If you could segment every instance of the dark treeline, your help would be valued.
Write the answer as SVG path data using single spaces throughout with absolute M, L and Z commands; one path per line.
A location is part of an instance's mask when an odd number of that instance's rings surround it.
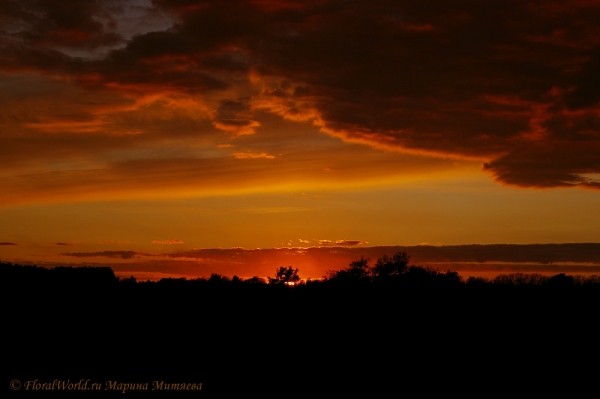
M 365 288 L 367 284 L 395 284 L 406 288 L 423 287 L 423 285 L 448 286 L 481 286 L 522 287 L 585 287 L 600 286 L 600 276 L 569 276 L 562 273 L 552 276 L 520 273 L 502 274 L 491 280 L 479 277 L 470 277 L 465 281 L 457 272 L 448 270 L 444 272 L 434 268 L 415 265 L 409 265 L 410 257 L 403 251 L 390 256 L 385 255 L 372 264 L 370 258 L 363 257 L 353 262 L 345 269 L 328 272 L 322 279 L 302 280 L 299 274 L 299 270 L 292 267 L 281 267 L 275 271 L 275 277 L 262 278 L 257 276 L 243 279 L 237 276 L 230 277 L 214 273 L 209 277 L 188 280 L 184 278 L 165 278 L 157 282 L 139 282 L 132 276 L 128 278 L 118 278 L 110 267 L 82 267 L 60 266 L 52 268 L 19 265 L 8 263 L 0 263 L 0 277 L 5 285 L 52 285 L 75 288 L 80 287 L 88 288 L 93 287 L 109 288 L 118 284 L 125 284 L 129 287 L 133 284 L 153 285 L 161 288 L 189 286 L 195 288 L 204 288 L 217 287 L 222 290 L 227 286 L 241 288 L 240 283 L 256 285 L 293 285 L 297 288 L 307 285 L 322 285 L 330 288 L 344 286 Z
M 7 379 L 66 378 L 141 382 L 159 379 L 174 382 L 204 382 L 201 396 L 266 395 L 285 397 L 298 393 L 338 397 L 349 393 L 380 397 L 392 393 L 413 396 L 460 394 L 512 393 L 518 387 L 523 395 L 567 389 L 571 393 L 590 386 L 597 376 L 597 326 L 600 302 L 600 278 L 594 277 L 511 274 L 488 280 L 476 278 L 462 280 L 457 273 L 410 265 L 408 256 L 402 252 L 373 261 L 362 257 L 341 270 L 329 272 L 322 280 L 300 281 L 301 271 L 283 266 L 266 280 L 257 277 L 245 279 L 214 274 L 204 279 L 165 279 L 155 282 L 138 282 L 133 278 L 117 278 L 110 268 L 53 268 L 0 264 L 3 320 L 7 321 L 4 346 L 11 349 L 4 360 Z
M 83 286 L 88 287 L 92 286 L 103 287 L 109 286 L 119 281 L 110 267 L 82 267 L 60 266 L 52 268 L 46 268 L 35 266 L 29 266 L 17 265 L 9 263 L 0 263 L 0 276 L 3 284 L 10 285 L 38 285 L 43 284 L 47 285 L 70 286 Z

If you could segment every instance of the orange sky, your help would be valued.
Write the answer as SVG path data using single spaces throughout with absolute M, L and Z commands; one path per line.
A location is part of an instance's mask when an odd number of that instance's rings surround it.
M 419 2 L 391 1 L 231 1 L 219 3 L 188 0 L 48 1 L 27 2 L 8 0 L 0 6 L 0 244 L 0 261 L 45 263 L 115 262 L 119 259 L 92 255 L 109 251 L 128 251 L 156 256 L 192 249 L 310 247 L 337 242 L 350 247 L 428 244 L 600 242 L 600 73 L 600 1 Z M 246 264 L 239 275 L 256 275 Z M 63 254 L 76 252 L 90 256 L 73 257 Z

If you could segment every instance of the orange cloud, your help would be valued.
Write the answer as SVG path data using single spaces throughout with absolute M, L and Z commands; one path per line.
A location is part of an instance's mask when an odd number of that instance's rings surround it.
M 260 126 L 260 123 L 256 121 L 243 119 L 221 119 L 213 122 L 214 126 L 217 128 L 235 136 L 238 136 L 254 134 L 256 127 Z
M 276 157 L 275 156 L 265 153 L 239 152 L 235 152 L 237 153 L 233 153 L 233 156 L 238 159 L 261 159 L 259 158 L 268 159 L 273 159 Z
M 215 112 L 213 123 L 215 127 L 237 137 L 237 136 L 250 135 L 255 133 L 256 129 L 261 124 L 257 121 L 252 119 L 254 117 L 249 98 L 242 98 L 235 100 L 221 100 L 219 105 Z
M 54 96 L 31 107 L 33 83 L 16 98 L 17 87 L 4 88 L 12 108 L 1 114 L 0 138 L 19 136 L 5 152 L 12 162 L 23 162 L 20 154 L 39 153 L 47 141 L 74 159 L 87 151 L 106 162 L 118 155 L 135 161 L 150 146 L 181 139 L 180 148 L 189 148 L 203 142 L 216 143 L 215 133 L 223 132 L 241 141 L 261 134 L 276 115 L 292 121 L 313 123 L 324 133 L 350 143 L 356 143 L 382 150 L 438 157 L 479 160 L 498 182 L 523 187 L 599 187 L 585 176 L 600 172 L 598 157 L 600 126 L 600 51 L 600 3 L 557 1 L 547 4 L 531 0 L 483 5 L 475 0 L 460 2 L 341 2 L 325 0 L 308 4 L 294 1 L 274 2 L 255 0 L 208 3 L 153 0 L 154 13 L 171 15 L 178 23 L 126 38 L 111 30 L 126 8 L 78 0 L 67 0 L 57 5 L 46 2 L 23 3 L 11 2 L 0 11 L 0 18 L 7 31 L 0 36 L 0 78 L 19 76 L 30 82 L 41 76 L 82 92 L 78 95 Z M 122 141 L 101 139 L 111 135 L 130 138 Z M 49 133 L 61 135 L 49 140 Z M 27 161 L 36 163 L 34 154 Z

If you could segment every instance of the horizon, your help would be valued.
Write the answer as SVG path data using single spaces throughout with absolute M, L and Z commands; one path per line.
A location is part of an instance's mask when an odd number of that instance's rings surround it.
M 42 265 L 108 265 L 119 273 L 153 277 L 216 275 L 270 276 L 277 266 L 291 265 L 316 279 L 327 265 L 341 267 L 362 251 L 377 255 L 377 248 L 397 246 L 524 245 L 600 243 L 600 56 L 600 2 L 537 1 L 477 3 L 383 1 L 371 2 L 237 0 L 223 3 L 195 0 L 41 1 L 30 3 L 8 0 L 0 11 L 0 261 Z M 595 271 L 595 262 L 568 261 L 553 264 L 508 262 L 506 271 Z M 463 273 L 496 273 L 504 267 L 493 259 L 484 265 L 449 262 Z M 322 247 L 314 256 L 286 253 L 296 249 L 309 252 Z M 240 247 L 255 254 L 235 258 Z M 339 256 L 328 252 L 334 247 L 345 248 Z
M 428 245 L 410 246 L 386 246 L 362 247 L 334 246 L 267 248 L 260 249 L 230 248 L 196 249 L 159 254 L 142 253 L 131 251 L 107 251 L 95 253 L 63 253 L 63 260 L 70 257 L 84 259 L 79 261 L 46 261 L 42 262 L 18 261 L 11 263 L 51 268 L 61 266 L 86 267 L 110 267 L 120 279 L 132 277 L 139 281 L 157 281 L 164 278 L 183 278 L 188 279 L 207 278 L 214 274 L 230 277 L 236 276 L 243 279 L 255 277 L 265 278 L 272 276 L 275 270 L 282 266 L 290 266 L 299 269 L 299 275 L 303 280 L 323 278 L 329 271 L 345 269 L 348 264 L 361 258 L 369 259 L 372 265 L 380 257 L 406 251 L 412 265 L 428 267 L 442 271 L 455 271 L 465 280 L 469 277 L 482 277 L 490 279 L 502 274 L 524 273 L 549 276 L 559 274 L 588 276 L 600 275 L 600 243 L 565 243 L 561 244 L 510 244 L 435 246 Z

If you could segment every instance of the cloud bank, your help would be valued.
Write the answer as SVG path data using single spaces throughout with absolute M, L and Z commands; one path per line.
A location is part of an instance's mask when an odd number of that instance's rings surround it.
M 172 276 L 207 277 L 214 273 L 231 276 L 250 277 L 256 275 L 264 277 L 273 275 L 276 269 L 283 265 L 300 269 L 300 275 L 305 278 L 321 278 L 329 270 L 340 270 L 361 257 L 370 258 L 372 262 L 385 255 L 390 256 L 398 252 L 407 252 L 411 258 L 410 264 L 429 266 L 443 270 L 457 270 L 464 275 L 475 274 L 539 273 L 600 274 L 600 244 L 596 243 L 574 244 L 500 245 L 420 246 L 345 247 L 341 246 L 273 248 L 267 249 L 222 248 L 186 250 L 160 254 L 152 254 L 130 251 L 109 251 L 82 253 L 68 253 L 62 255 L 80 258 L 99 258 L 133 260 L 129 262 L 109 263 L 115 271 L 124 275 L 152 276 L 159 278 Z
M 132 12 L 135 1 L 111 2 L 72 0 L 64 2 L 7 0 L 0 7 L 0 77 L 10 98 L 1 98 L 1 158 L 17 164 L 49 143 L 57 148 L 56 154 L 74 159 L 84 153 L 138 149 L 178 138 L 189 143 L 225 136 L 230 139 L 257 136 L 267 113 L 293 121 L 313 122 L 324 134 L 383 150 L 480 161 L 483 170 L 501 183 L 521 187 L 579 187 L 599 189 L 600 141 L 600 3 L 596 1 L 537 0 L 479 1 L 333 1 L 302 2 L 155 0 L 147 4 L 147 15 L 162 16 L 162 29 L 127 35 L 121 25 Z M 266 149 L 233 152 L 233 158 L 274 158 Z M 28 90 L 10 84 L 21 79 L 44 83 Z
M 146 256 L 148 255 L 140 252 L 132 251 L 102 251 L 98 252 L 90 252 L 68 253 L 62 253 L 61 256 L 75 257 L 82 258 L 109 258 L 132 259 L 141 256 Z

